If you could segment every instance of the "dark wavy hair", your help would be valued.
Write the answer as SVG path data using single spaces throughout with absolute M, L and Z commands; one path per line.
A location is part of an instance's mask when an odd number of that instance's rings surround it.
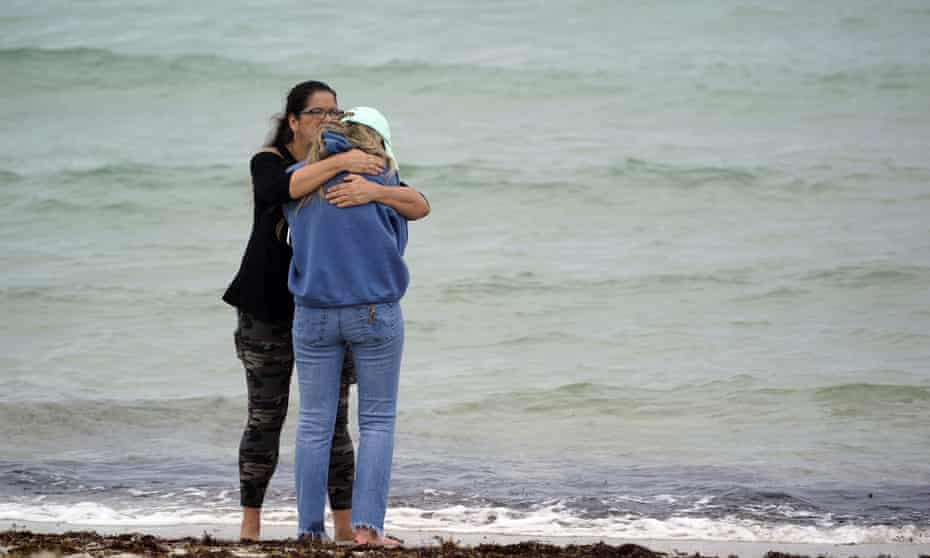
M 289 144 L 293 139 L 293 134 L 288 122 L 288 116 L 293 115 L 299 118 L 299 114 L 305 107 L 308 100 L 313 94 L 321 91 L 330 93 L 336 98 L 336 92 L 324 82 L 311 80 L 299 83 L 292 88 L 287 97 L 284 112 L 278 114 L 273 117 L 274 124 L 272 133 L 268 137 L 264 146 L 268 147 Z

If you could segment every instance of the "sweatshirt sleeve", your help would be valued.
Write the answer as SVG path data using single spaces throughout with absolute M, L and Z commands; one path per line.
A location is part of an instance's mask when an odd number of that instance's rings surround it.
M 261 152 L 252 157 L 250 165 L 253 185 L 256 199 L 266 204 L 273 205 L 281 204 L 291 201 L 289 188 L 290 176 L 286 171 L 285 162 L 280 156 L 270 152 Z

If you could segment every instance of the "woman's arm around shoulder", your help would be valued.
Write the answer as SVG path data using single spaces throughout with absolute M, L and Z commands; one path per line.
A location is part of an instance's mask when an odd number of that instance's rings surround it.
M 346 152 L 331 156 L 300 168 L 291 173 L 289 187 L 289 195 L 291 199 L 299 199 L 315 191 L 332 178 L 341 172 L 356 172 L 377 174 L 383 171 L 383 164 L 380 159 L 356 149 Z
M 252 158 L 250 166 L 256 198 L 265 204 L 283 204 L 295 199 L 299 199 L 315 191 L 329 180 L 341 172 L 363 172 L 380 173 L 383 167 L 379 159 L 358 150 L 348 152 L 332 156 L 305 166 L 291 173 L 287 172 L 284 158 L 276 147 L 266 147 L 259 150 Z
M 357 206 L 372 202 L 382 203 L 394 209 L 407 220 L 419 220 L 430 214 L 431 208 L 425 196 L 412 187 L 404 183 L 399 186 L 383 186 L 367 180 L 362 176 L 351 174 L 346 177 L 344 182 L 329 189 L 326 194 L 328 202 L 341 208 Z

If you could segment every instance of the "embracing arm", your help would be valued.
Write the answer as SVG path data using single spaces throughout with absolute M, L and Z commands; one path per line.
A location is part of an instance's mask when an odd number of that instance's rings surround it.
M 412 187 L 405 185 L 400 187 L 392 187 L 378 186 L 378 194 L 374 201 L 378 202 L 393 208 L 401 215 L 409 220 L 417 220 L 425 217 L 429 214 L 431 209 L 427 198 Z
M 292 199 L 299 199 L 315 191 L 336 175 L 343 170 L 343 168 L 338 157 L 330 157 L 302 167 L 298 169 L 290 174 L 289 189 L 289 197 Z
M 430 212 L 430 206 L 424 195 L 413 188 L 406 185 L 398 186 L 383 186 L 367 180 L 359 175 L 351 174 L 345 178 L 345 182 L 329 189 L 326 194 L 327 201 L 341 208 L 357 206 L 372 202 L 377 202 L 391 207 L 408 220 L 417 220 L 427 216 Z
M 379 174 L 383 169 L 383 163 L 376 157 L 367 154 L 359 150 L 352 150 L 347 152 L 334 155 L 303 167 L 291 173 L 289 187 L 289 195 L 291 199 L 299 199 L 315 191 L 332 178 L 343 171 Z
M 293 199 L 298 199 L 318 189 L 327 181 L 342 171 L 378 174 L 383 171 L 383 164 L 380 159 L 358 150 L 341 153 L 303 167 L 289 174 L 286 172 L 284 162 L 278 150 L 274 148 L 264 148 L 253 157 L 250 164 L 254 190 L 256 198 L 265 204 L 274 205 L 286 203 Z

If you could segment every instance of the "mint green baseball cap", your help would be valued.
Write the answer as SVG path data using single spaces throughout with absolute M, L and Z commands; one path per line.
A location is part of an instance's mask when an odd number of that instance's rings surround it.
M 400 168 L 392 148 L 390 127 L 388 122 L 384 115 L 376 109 L 371 107 L 359 106 L 350 109 L 346 111 L 346 116 L 341 119 L 345 122 L 352 122 L 362 124 L 375 130 L 383 138 L 386 154 L 394 161 L 395 167 Z

